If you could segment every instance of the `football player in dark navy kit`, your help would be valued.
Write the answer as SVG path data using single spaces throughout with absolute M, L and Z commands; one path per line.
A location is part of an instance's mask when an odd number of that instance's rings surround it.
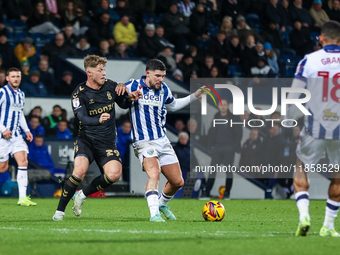
M 95 192 L 102 190 L 111 185 L 120 178 L 122 171 L 122 165 L 120 156 L 115 143 L 116 134 L 115 115 L 115 102 L 122 108 L 126 109 L 130 107 L 132 101 L 138 100 L 141 96 L 141 92 L 127 94 L 125 85 L 120 83 L 105 79 L 106 72 L 105 71 L 106 59 L 95 55 L 89 55 L 84 60 L 84 65 L 87 76 L 87 81 L 78 85 L 72 96 L 72 106 L 74 113 L 80 121 L 79 133 L 75 145 L 75 157 L 73 173 L 65 183 L 58 207 L 53 217 L 55 221 L 62 220 L 64 216 L 66 207 L 71 198 L 74 196 L 74 203 L 73 210 L 76 216 L 80 216 L 81 212 L 81 207 L 86 197 Z M 89 186 L 80 191 L 75 194 L 77 188 L 79 184 L 83 179 L 89 167 L 94 159 L 103 174 L 94 179 Z

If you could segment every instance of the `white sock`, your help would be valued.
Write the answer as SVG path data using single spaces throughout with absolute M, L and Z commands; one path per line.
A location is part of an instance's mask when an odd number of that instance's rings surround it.
M 299 216 L 300 222 L 304 217 L 308 216 L 307 217 L 310 221 L 309 208 L 309 193 L 306 191 L 300 191 L 302 192 L 298 192 L 295 194 L 296 202 L 299 212 Z
M 79 194 L 81 198 L 85 199 L 86 197 L 83 192 L 83 190 L 80 190 L 78 194 Z
M 334 227 L 334 223 L 335 219 L 337 216 L 339 211 L 340 203 L 329 199 L 327 199 L 327 203 L 325 213 L 325 219 L 323 225 L 330 229 L 333 229 Z
M 159 202 L 159 206 L 167 206 L 168 202 L 174 197 L 172 196 L 165 195 L 163 191 L 162 192 L 162 193 L 158 200 Z
M 18 187 L 19 193 L 19 199 L 24 198 L 27 196 L 27 188 L 28 178 L 27 171 L 27 167 L 18 167 L 17 178 Z
M 62 213 L 60 214 L 65 215 L 65 212 L 56 210 L 56 213 Z
M 159 214 L 159 208 L 158 195 L 158 191 L 156 190 L 149 190 L 147 191 L 146 192 L 146 196 L 148 205 L 150 212 L 151 218 L 155 216 L 157 214 Z

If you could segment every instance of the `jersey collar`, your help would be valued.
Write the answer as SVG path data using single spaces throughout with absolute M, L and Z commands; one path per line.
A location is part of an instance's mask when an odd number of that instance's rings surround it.
M 327 45 L 322 48 L 327 52 L 332 53 L 340 53 L 340 46 L 338 45 L 333 44 L 331 45 Z
M 145 84 L 144 80 L 145 82 L 146 76 L 142 76 L 140 80 L 140 84 L 144 87 L 149 89 L 149 87 Z
M 16 94 L 19 90 L 18 88 L 18 90 L 14 90 L 9 84 L 9 83 L 6 85 L 8 88 L 12 93 L 12 94 Z

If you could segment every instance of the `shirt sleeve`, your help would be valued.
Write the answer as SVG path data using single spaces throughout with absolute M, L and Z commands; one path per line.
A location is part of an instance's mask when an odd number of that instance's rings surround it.
M 295 78 L 306 79 L 307 76 L 308 78 L 308 74 L 306 74 L 306 69 L 305 67 L 307 63 L 307 56 L 306 56 L 298 63 L 295 74 Z
M 2 115 L 0 111 L 0 135 L 4 130 L 5 132 L 6 128 L 3 124 L 4 122 L 4 118 L 3 113 Z M 0 109 L 3 109 L 4 101 L 5 96 L 3 92 L 3 91 L 0 90 Z
M 166 108 L 170 111 L 176 111 L 181 109 L 188 105 L 193 101 L 197 99 L 194 93 L 192 94 L 187 96 L 183 98 L 177 99 L 173 97 L 173 98 L 172 102 L 166 105 Z
M 92 117 L 88 116 L 88 111 L 86 106 L 84 96 L 78 92 L 74 93 L 72 100 L 72 108 L 74 113 L 77 117 L 81 123 L 81 124 L 91 126 L 99 126 L 101 123 L 99 121 L 100 116 L 94 116 Z
M 29 131 L 30 131 L 27 125 L 27 123 L 24 115 L 22 111 L 22 114 L 21 114 L 19 122 L 20 122 L 20 126 L 23 130 L 25 133 Z

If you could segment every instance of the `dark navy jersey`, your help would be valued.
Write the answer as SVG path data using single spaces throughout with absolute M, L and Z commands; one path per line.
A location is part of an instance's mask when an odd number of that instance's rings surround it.
M 102 87 L 98 90 L 93 89 L 86 85 L 86 82 L 79 84 L 74 91 L 72 95 L 72 110 L 79 120 L 79 132 L 78 137 L 106 144 L 110 144 L 116 139 L 115 101 L 121 108 L 128 109 L 132 103 L 128 100 L 126 92 L 124 95 L 118 96 L 115 91 L 117 84 L 116 82 L 110 80 L 106 80 Z M 110 113 L 110 119 L 106 120 L 103 124 L 99 123 L 99 119 L 102 113 Z

